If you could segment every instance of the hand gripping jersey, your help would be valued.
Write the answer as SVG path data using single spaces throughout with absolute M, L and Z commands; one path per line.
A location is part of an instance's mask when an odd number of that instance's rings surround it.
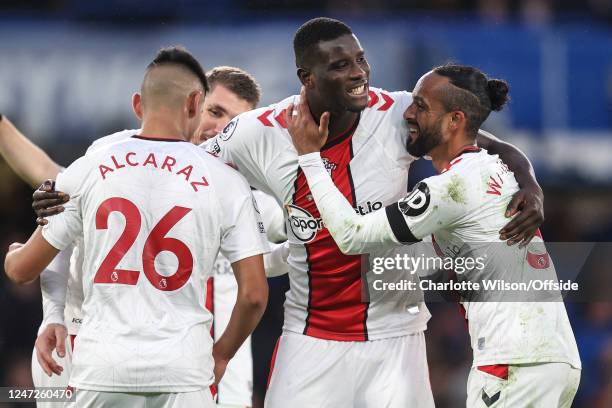
M 157 140 L 134 137 L 101 146 L 75 162 L 58 177 L 57 189 L 68 193 L 72 197 L 63 213 L 49 219 L 49 223 L 43 230 L 43 236 L 54 248 L 63 249 L 82 233 L 83 239 L 83 324 L 76 339 L 70 386 L 95 391 L 139 392 L 183 392 L 200 390 L 211 384 L 213 379 L 212 340 L 210 336 L 211 315 L 204 306 L 207 280 L 212 274 L 212 266 L 219 250 L 232 262 L 265 252 L 268 248 L 263 227 L 253 204 L 253 197 L 247 183 L 237 172 L 187 142 Z
M 306 174 L 316 200 L 328 226 L 343 248 L 359 247 L 361 242 L 380 242 L 390 245 L 399 242 L 410 243 L 432 235 L 443 256 L 455 259 L 472 258 L 472 266 L 466 266 L 457 279 L 482 282 L 519 277 L 526 280 L 557 280 L 554 268 L 541 240 L 521 250 L 518 246 L 509 246 L 499 240 L 499 231 L 507 222 L 505 211 L 513 195 L 519 188 L 513 175 L 499 158 L 475 147 L 470 147 L 450 164 L 442 174 L 423 180 L 403 199 L 381 211 L 362 217 L 356 216 L 338 191 L 333 186 L 324 170 L 324 163 L 315 154 L 300 156 L 300 163 Z M 515 301 L 500 291 L 491 290 L 478 299 L 464 299 L 474 357 L 474 366 L 501 364 L 517 364 L 555 362 L 567 363 L 579 369 L 580 363 L 577 348 L 564 306 L 558 292 L 552 299 L 539 297 L 535 299 L 550 301 Z M 515 299 L 523 299 L 514 292 Z
M 290 289 L 286 296 L 284 329 L 290 331 L 329 340 L 362 341 L 399 336 L 425 330 L 429 314 L 421 298 L 407 299 L 396 294 L 386 293 L 381 297 L 370 296 L 367 283 L 371 277 L 368 256 L 342 254 L 323 223 L 304 176 L 298 166 L 298 157 L 286 128 L 284 112 L 289 103 L 298 101 L 298 96 L 292 96 L 276 104 L 241 114 L 229 123 L 224 130 L 206 145 L 207 150 L 237 167 L 251 185 L 275 197 L 279 204 L 284 206 L 288 239 L 290 243 L 289 268 Z M 366 214 L 392 203 L 404 196 L 407 188 L 408 168 L 413 159 L 406 151 L 406 139 L 408 132 L 403 119 L 403 113 L 411 101 L 411 94 L 406 92 L 388 92 L 371 87 L 368 107 L 362 112 L 357 123 L 324 148 L 321 154 L 326 168 L 336 185 L 359 214 Z M 377 248 L 370 248 L 370 256 L 382 256 L 386 253 Z

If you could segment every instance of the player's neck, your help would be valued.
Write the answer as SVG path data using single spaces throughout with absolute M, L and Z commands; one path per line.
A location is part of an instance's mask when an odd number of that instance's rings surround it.
M 440 173 L 446 168 L 447 168 L 452 161 L 459 156 L 470 146 L 474 146 L 475 141 L 465 137 L 455 137 L 448 142 L 440 145 L 430 151 L 429 156 L 431 157 L 434 168 Z
M 339 115 L 332 115 L 330 119 L 329 130 L 329 134 L 328 141 L 332 141 L 337 138 L 344 136 L 348 130 L 350 130 L 355 124 L 359 117 L 359 113 L 355 112 L 346 111 Z
M 188 133 L 184 125 L 179 120 L 175 119 L 169 120 L 160 115 L 161 116 L 154 116 L 144 119 L 142 123 L 140 135 L 143 136 L 154 139 L 156 138 L 165 139 L 188 140 Z
M 328 142 L 344 135 L 349 130 L 352 128 L 359 116 L 359 113 L 347 111 L 346 110 L 341 113 L 331 113 L 330 121 L 328 127 L 329 131 Z M 317 106 L 317 104 L 309 100 L 309 105 L 312 115 L 318 125 L 320 122 L 320 118 L 327 109 Z

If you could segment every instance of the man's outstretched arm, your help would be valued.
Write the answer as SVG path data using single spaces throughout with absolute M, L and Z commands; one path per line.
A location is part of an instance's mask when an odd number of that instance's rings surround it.
M 27 242 L 22 246 L 15 246 L 11 245 L 5 259 L 4 265 L 5 271 L 10 280 L 19 284 L 27 283 L 36 279 L 49 264 L 58 253 L 60 251 L 48 243 L 42 235 L 42 228 L 38 227 Z
M 33 143 L 22 133 L 4 116 L 0 115 L 0 154 L 19 177 L 31 186 L 36 188 L 47 179 L 55 179 L 62 167 L 53 161 L 42 149 Z

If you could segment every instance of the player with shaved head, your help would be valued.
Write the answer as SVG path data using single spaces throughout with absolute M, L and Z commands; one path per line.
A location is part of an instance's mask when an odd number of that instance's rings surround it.
M 193 56 L 181 48 L 162 49 L 147 69 L 140 94 L 133 97 L 133 109 L 142 121 L 141 132 L 131 137 L 111 137 L 93 147 L 58 176 L 57 185 L 72 197 L 64 212 L 52 218 L 44 229 L 38 228 L 27 243 L 10 251 L 5 260 L 5 272 L 14 281 L 20 283 L 35 279 L 56 254 L 81 236 L 83 241 L 83 324 L 76 339 L 70 385 L 76 388 L 78 407 L 121 406 L 139 407 L 158 406 L 215 406 L 208 387 L 221 379 L 228 362 L 255 327 L 265 309 L 267 290 L 261 253 L 268 251 L 265 234 L 248 184 L 237 172 L 188 142 L 200 126 L 203 99 L 209 88 L 204 72 Z M 238 297 L 225 332 L 214 345 L 210 333 L 212 316 L 205 307 L 206 285 L 219 249 L 230 260 L 238 283 Z
M 72 249 L 68 248 L 62 251 L 40 277 L 43 302 L 43 317 L 32 359 L 32 377 L 36 387 L 66 387 L 70 376 L 72 345 L 83 319 L 81 311 L 82 300 L 81 279 L 82 250 L 77 246 L 72 257 Z M 195 143 L 213 136 L 238 114 L 255 108 L 261 96 L 261 88 L 252 75 L 238 67 L 220 66 L 207 71 L 206 78 L 210 89 L 204 101 L 201 124 L 191 141 Z M 34 187 L 40 186 L 44 179 L 55 179 L 62 168 L 22 134 L 4 117 L 0 122 L 0 153 L 7 161 L 13 170 Z M 253 359 L 249 337 L 243 344 L 228 365 L 225 374 L 217 387 L 217 406 L 241 407 L 252 406 Z M 238 287 L 229 261 L 220 254 L 214 264 L 214 280 L 209 278 L 206 304 L 214 315 L 213 338 L 220 338 L 228 324 L 237 295 Z M 282 211 L 271 197 L 259 191 L 253 191 L 259 207 L 268 238 L 272 243 L 286 240 Z M 55 201 L 51 198 L 61 193 L 37 190 L 34 208 L 48 216 L 54 211 L 62 212 L 66 196 L 62 194 L 62 199 Z M 276 250 L 264 257 L 267 272 L 274 276 L 287 271 L 284 262 L 286 251 L 283 247 L 280 253 Z M 95 145 L 130 137 L 139 130 L 121 132 L 95 141 Z M 52 402 L 38 402 L 39 407 L 54 408 L 60 404 Z M 50 210 L 39 208 L 39 203 L 49 203 Z M 44 188 L 49 190 L 52 185 L 45 183 Z M 47 221 L 42 218 L 38 220 L 43 224 Z

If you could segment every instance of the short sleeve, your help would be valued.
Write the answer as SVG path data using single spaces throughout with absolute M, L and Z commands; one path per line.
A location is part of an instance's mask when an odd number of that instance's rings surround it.
M 439 230 L 451 228 L 456 221 L 467 211 L 467 198 L 462 196 L 463 192 L 455 190 L 453 178 L 443 175 L 428 178 L 418 183 L 406 197 L 386 208 L 387 217 L 394 234 L 398 241 L 406 243 L 421 239 Z
M 234 174 L 235 177 L 225 178 L 224 192 L 219 197 L 221 207 L 224 212 L 224 218 L 220 249 L 223 255 L 232 263 L 248 257 L 269 252 L 269 247 L 264 226 L 254 197 L 246 181 L 239 174 Z
M 65 210 L 61 213 L 48 218 L 48 224 L 43 227 L 42 234 L 45 240 L 56 249 L 62 250 L 69 246 L 76 238 L 82 235 L 82 217 L 79 207 L 82 191 L 82 182 L 89 166 L 84 157 L 82 157 L 69 166 L 66 170 L 58 175 L 55 188 L 70 195 L 70 200 L 64 206 Z
M 264 136 L 263 125 L 256 118 L 253 111 L 249 111 L 236 117 L 226 125 L 221 133 L 201 145 L 207 152 L 219 158 L 239 171 L 247 180 L 250 185 L 263 191 L 270 192 L 265 180 L 265 169 L 269 163 L 267 150 L 268 145 L 265 141 Z

